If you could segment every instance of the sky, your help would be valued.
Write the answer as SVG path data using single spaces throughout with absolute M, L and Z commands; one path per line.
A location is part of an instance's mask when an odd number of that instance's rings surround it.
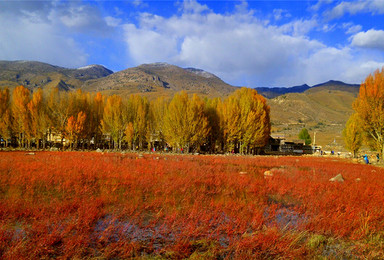
M 34 1 L 0 0 L 0 60 L 34 60 L 69 68 L 76 68 L 92 64 L 100 64 L 116 72 L 145 63 L 164 62 L 182 67 L 192 67 L 202 69 L 217 75 L 226 82 L 236 86 L 259 87 L 287 87 L 305 84 L 312 85 L 334 80 L 360 84 L 367 75 L 384 66 L 384 0 L 323 1 L 198 1 L 194 0 L 164 1 L 107 1 L 66 1 L 56 0 Z

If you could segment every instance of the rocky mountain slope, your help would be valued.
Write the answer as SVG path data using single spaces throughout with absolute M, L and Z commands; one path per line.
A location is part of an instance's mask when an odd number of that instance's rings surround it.
M 19 85 L 23 85 L 29 89 L 40 88 L 58 87 L 64 90 L 68 90 L 80 87 L 88 80 L 104 77 L 113 73 L 112 71 L 100 65 L 92 65 L 76 69 L 70 69 L 52 65 L 45 63 L 33 61 L 0 61 L 0 87 L 4 86 L 13 87 Z
M 176 66 L 165 63 L 153 63 L 151 64 L 145 64 L 132 68 L 117 72 L 106 77 L 88 81 L 84 84 L 82 88 L 87 91 L 98 91 L 116 94 L 121 94 L 125 95 L 129 94 L 138 93 L 151 97 L 164 96 L 170 96 L 177 92 L 184 90 L 188 93 L 197 93 L 204 96 L 213 97 L 223 97 L 233 92 L 236 88 L 226 83 L 219 78 L 212 74 L 199 69 L 191 68 L 184 69 Z

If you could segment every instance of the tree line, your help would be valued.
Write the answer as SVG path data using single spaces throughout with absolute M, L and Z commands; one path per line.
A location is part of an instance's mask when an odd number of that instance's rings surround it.
M 190 96 L 185 92 L 176 93 L 171 99 L 160 97 L 152 101 L 140 95 L 132 95 L 126 98 L 116 95 L 108 96 L 97 93 L 88 93 L 80 90 L 67 92 L 61 91 L 57 88 L 49 90 L 38 89 L 32 92 L 23 86 L 18 86 L 12 92 L 7 88 L 0 90 L 0 135 L 2 139 L 3 147 L 16 146 L 20 148 L 30 148 L 45 149 L 49 146 L 55 145 L 67 149 L 95 149 L 99 148 L 140 150 L 149 149 L 170 149 L 189 152 L 196 152 L 203 151 L 212 153 L 221 152 L 257 153 L 267 142 L 271 131 L 270 118 L 270 110 L 264 98 L 253 89 L 241 88 L 224 100 L 217 98 L 202 98 L 195 94 Z M 60 139 L 59 143 L 51 141 L 53 136 Z

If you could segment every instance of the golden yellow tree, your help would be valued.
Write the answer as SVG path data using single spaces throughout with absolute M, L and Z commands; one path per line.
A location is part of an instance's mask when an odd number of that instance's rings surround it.
M 29 148 L 31 136 L 31 120 L 30 115 L 28 109 L 28 104 L 30 101 L 30 91 L 23 86 L 19 86 L 14 89 L 12 96 L 12 113 L 14 120 L 14 129 L 18 136 L 19 145 L 23 147 L 27 144 Z
M 164 118 L 164 133 L 166 141 L 174 148 L 180 148 L 189 150 L 190 146 L 194 149 L 199 149 L 199 145 L 203 142 L 209 132 L 208 120 L 205 111 L 205 104 L 196 94 L 190 99 L 185 91 L 175 94 L 170 103 Z
M 101 124 L 102 130 L 104 134 L 109 134 L 114 142 L 114 149 L 121 149 L 121 143 L 124 133 L 126 126 L 126 122 L 124 117 L 124 113 L 125 109 L 122 98 L 116 95 L 114 95 L 107 98 L 104 108 L 103 115 L 103 119 L 101 120 Z
M 131 149 L 132 149 L 134 145 L 133 146 L 134 132 L 134 128 L 132 122 L 129 122 L 127 125 L 127 126 L 124 132 L 125 136 L 124 137 L 125 140 L 128 144 L 128 148 Z
M 353 157 L 356 157 L 357 151 L 361 148 L 363 139 L 362 137 L 359 120 L 358 116 L 355 112 L 354 114 L 352 114 L 347 122 L 345 127 L 343 131 L 343 136 L 346 147 L 349 150 L 353 153 Z
M 12 120 L 11 116 L 10 97 L 10 92 L 8 88 L 4 88 L 6 89 L 0 90 L 0 135 L 3 139 L 7 148 L 8 144 L 8 140 L 10 140 L 12 136 Z
M 164 119 L 167 109 L 168 105 L 168 102 L 164 97 L 160 97 L 150 103 L 150 106 L 148 120 L 148 135 L 149 133 L 148 141 L 153 143 L 156 139 L 160 144 L 162 146 L 166 145 L 165 144 L 164 129 Z
M 200 97 L 194 94 L 188 103 L 187 116 L 188 136 L 187 151 L 192 146 L 194 150 L 200 150 L 200 146 L 206 141 L 210 131 L 208 120 L 208 118 L 206 114 L 206 110 L 204 101 L 200 99 Z
M 57 88 L 55 88 L 50 91 L 47 103 L 47 107 L 49 115 L 50 125 L 50 130 L 52 134 L 56 134 L 60 135 L 61 139 L 61 146 L 63 143 L 64 137 L 66 133 L 66 127 L 68 118 L 71 116 L 71 112 L 72 106 L 69 105 L 69 97 L 67 93 L 61 91 Z
M 33 93 L 31 101 L 28 104 L 28 109 L 30 113 L 31 119 L 31 130 L 36 142 L 37 150 L 40 146 L 40 140 L 42 140 L 43 148 L 45 148 L 45 145 L 47 130 L 49 126 L 48 117 L 44 100 L 43 90 L 39 88 L 35 91 Z
M 220 98 L 215 98 L 213 99 L 207 99 L 205 107 L 206 107 L 206 113 L 208 121 L 210 131 L 207 138 L 207 147 L 211 153 L 215 153 L 217 150 L 221 150 L 224 148 L 224 144 L 223 117 L 222 112 L 223 104 Z
M 237 90 L 225 100 L 223 107 L 224 129 L 224 134 L 227 145 L 227 149 L 231 150 L 237 148 L 242 153 L 255 153 L 262 147 L 266 145 L 270 134 L 270 109 L 266 102 L 265 98 L 258 94 L 256 90 L 247 88 L 242 88 Z
M 370 74 L 360 86 L 359 94 L 357 98 L 353 104 L 353 107 L 357 115 L 358 119 L 360 123 L 360 126 L 368 141 L 373 143 L 375 148 L 379 150 L 382 155 L 384 154 L 384 68 L 380 71 L 378 70 L 373 73 L 375 74 Z
M 89 127 L 90 133 L 91 138 L 93 138 L 93 141 L 96 145 L 101 141 L 102 137 L 101 125 L 101 121 L 103 118 L 104 103 L 104 99 L 105 99 L 102 94 L 98 92 L 94 97 L 92 102 L 90 116 L 90 123 Z
M 141 149 L 143 148 L 144 143 L 147 136 L 148 127 L 149 105 L 147 98 L 136 95 L 131 95 L 128 101 L 128 111 L 129 115 L 128 121 L 132 123 L 134 131 L 133 137 L 133 141 L 134 149 L 137 147 Z
M 240 126 L 241 120 L 240 107 L 239 102 L 234 95 L 230 95 L 224 102 L 222 106 L 223 126 L 223 131 L 225 147 L 227 151 L 234 151 L 235 148 L 241 137 L 241 130 Z
M 66 128 L 66 137 L 69 141 L 70 147 L 71 149 L 75 148 L 73 144 L 77 145 L 78 140 L 84 136 L 86 128 L 85 126 L 86 120 L 87 117 L 85 112 L 81 111 L 80 111 L 77 116 L 78 117 L 72 116 L 70 116 L 67 121 Z

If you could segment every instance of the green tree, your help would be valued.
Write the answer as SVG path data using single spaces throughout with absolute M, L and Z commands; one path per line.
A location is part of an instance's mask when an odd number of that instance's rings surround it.
M 305 144 L 306 145 L 310 145 L 312 141 L 311 142 L 311 138 L 310 135 L 307 129 L 305 128 L 303 128 L 300 132 L 298 136 L 300 138 L 298 139 L 304 140 Z
M 358 151 L 361 147 L 363 139 L 361 132 L 360 126 L 359 119 L 358 115 L 355 113 L 356 114 L 352 114 L 347 122 L 343 132 L 344 141 L 346 145 L 346 148 L 352 152 L 353 153 L 353 157 L 356 157 L 356 155 Z

